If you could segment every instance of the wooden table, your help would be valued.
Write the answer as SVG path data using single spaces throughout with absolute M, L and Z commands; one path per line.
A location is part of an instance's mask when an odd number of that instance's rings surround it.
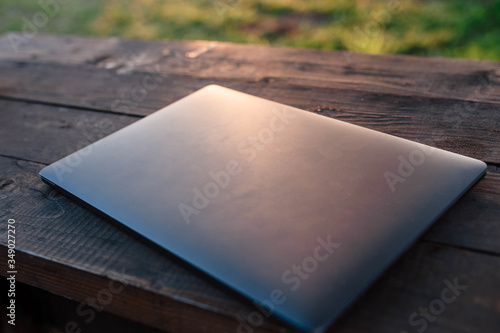
M 487 175 L 453 207 L 331 328 L 330 332 L 414 332 L 425 327 L 425 332 L 500 332 L 500 62 L 396 56 L 384 56 L 208 42 L 163 42 L 47 35 L 37 35 L 14 52 L 7 35 L 0 36 L 0 229 L 1 275 L 7 275 L 7 220 L 16 220 L 16 280 L 80 302 L 93 298 L 98 300 L 95 310 L 82 303 L 75 324 L 84 331 L 92 311 L 97 317 L 102 310 L 169 332 L 248 332 L 289 332 L 293 330 L 273 317 L 257 327 L 241 324 L 256 308 L 249 302 L 169 255 L 125 232 L 93 213 L 59 194 L 39 179 L 38 172 L 45 166 L 105 136 L 206 85 L 214 83 L 317 113 L 480 159 L 488 163 Z M 438 305 L 443 289 L 455 280 L 467 288 L 442 310 Z M 424 319 L 418 309 L 430 307 L 441 314 Z

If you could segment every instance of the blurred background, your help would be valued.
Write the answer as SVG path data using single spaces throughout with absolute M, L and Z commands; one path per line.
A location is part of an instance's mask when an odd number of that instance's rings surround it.
M 39 29 L 39 32 L 147 39 L 193 40 L 211 40 L 336 50 L 345 50 L 368 53 L 403 54 L 500 60 L 500 0 L 258 0 L 86 0 L 0 0 L 0 33 L 12 31 L 22 31 L 27 20 L 31 21 L 34 13 L 43 10 L 52 17 Z M 56 11 L 50 1 L 57 1 L 61 4 Z

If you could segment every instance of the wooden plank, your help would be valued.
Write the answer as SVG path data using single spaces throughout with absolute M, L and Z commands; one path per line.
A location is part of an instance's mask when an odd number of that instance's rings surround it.
M 73 152 L 90 144 L 135 121 L 140 118 L 99 112 L 87 111 L 10 101 L 0 100 L 0 123 L 6 124 L 5 129 L 0 132 L 0 141 L 4 143 L 0 148 L 0 155 L 49 164 Z M 500 170 L 494 166 L 490 166 L 487 176 L 440 220 L 432 230 L 426 235 L 425 239 L 451 245 L 492 252 L 500 253 L 500 229 L 497 222 L 497 218 L 500 214 Z
M 195 270 L 191 270 L 172 256 L 146 243 L 60 195 L 38 179 L 37 173 L 44 165 L 0 157 L 2 206 L 0 220 L 16 219 L 17 260 L 18 280 L 80 302 L 104 290 L 111 289 L 109 280 L 125 285 L 122 291 L 114 293 L 112 301 L 106 302 L 105 310 L 115 314 L 128 317 L 157 328 L 175 332 L 189 332 L 199 330 L 210 332 L 237 332 L 239 323 L 237 317 L 245 318 L 256 309 L 223 286 L 214 282 Z M 483 332 L 496 332 L 500 316 L 500 291 L 497 287 L 497 277 L 500 273 L 500 257 L 434 244 L 420 242 L 401 258 L 331 330 L 331 332 L 345 332 L 360 331 L 367 332 L 415 330 L 408 320 L 410 315 L 421 307 L 427 307 L 434 299 L 439 298 L 447 280 L 453 282 L 456 277 L 459 283 L 467 286 L 467 290 L 451 304 L 446 305 L 446 311 L 429 324 L 428 331 Z M 254 332 L 286 332 L 276 319 L 266 319 L 264 325 L 254 328 Z M 0 251 L 6 251 L 6 228 L 0 228 Z M 6 256 L 0 257 L 1 265 L 6 265 Z
M 0 332 L 5 333 L 83 333 L 91 332 L 94 333 L 109 333 L 110 331 L 124 333 L 163 333 L 161 331 L 128 319 L 107 313 L 103 311 L 99 312 L 95 311 L 95 316 L 86 311 L 85 316 L 78 315 L 77 310 L 80 305 L 79 303 L 41 289 L 16 281 L 16 316 L 16 326 L 8 324 L 7 320 L 0 321 Z M 0 316 L 7 319 L 8 306 L 9 299 L 6 297 L 0 297 Z M 0 279 L 0 286 L 1 290 L 9 290 L 9 281 L 5 279 Z M 82 331 L 68 329 L 72 323 Z M 84 309 L 88 311 L 88 307 Z
M 6 34 L 0 37 L 0 60 L 6 60 L 47 62 L 63 64 L 89 64 L 123 73 L 140 70 L 150 66 L 156 67 L 162 74 L 180 74 L 213 79 L 230 79 L 268 82 L 277 79 L 298 85 L 314 87 L 323 87 L 391 94 L 454 98 L 458 100 L 500 102 L 500 62 L 387 55 L 383 56 L 353 53 L 251 45 L 244 45 L 220 42 L 196 41 L 189 42 L 121 40 L 114 38 L 100 38 L 69 36 L 37 35 L 27 43 L 19 47 L 19 52 L 15 52 Z
M 452 99 L 416 97 L 369 93 L 356 91 L 306 87 L 290 85 L 284 82 L 260 83 L 233 80 L 225 81 L 195 78 L 189 76 L 167 75 L 134 72 L 124 75 L 117 75 L 113 72 L 89 66 L 48 65 L 29 63 L 14 69 L 10 63 L 0 62 L 0 70 L 10 81 L 0 80 L 0 96 L 10 96 L 23 99 L 27 94 L 32 100 L 65 106 L 73 106 L 113 112 L 140 115 L 147 115 L 208 84 L 214 83 L 272 100 L 384 132 L 417 141 L 493 163 L 500 163 L 500 114 L 496 104 L 481 102 L 465 102 Z M 144 89 L 144 81 L 150 82 L 146 86 L 152 89 Z M 150 86 L 156 79 L 159 84 Z
M 411 332 L 422 327 L 422 316 L 416 316 L 420 323 L 411 325 L 409 318 L 413 313 L 418 313 L 420 307 L 428 308 L 433 301 L 441 298 L 441 293 L 447 286 L 445 280 L 453 284 L 456 278 L 459 285 L 467 286 L 457 299 L 446 307 L 442 315 L 434 316 L 435 321 L 427 321 L 427 332 L 496 332 L 499 322 L 498 292 L 495 286 L 494 274 L 498 274 L 500 265 L 498 258 L 454 249 L 448 249 L 435 245 L 422 243 L 413 248 L 371 288 L 362 297 L 328 332 L 378 332 L 382 331 Z M 238 332 L 239 321 L 233 317 L 228 319 L 216 314 L 205 315 L 200 309 L 194 308 L 176 302 L 174 307 L 168 307 L 168 300 L 155 296 L 151 296 L 139 286 L 132 284 L 127 278 L 120 280 L 113 280 L 112 285 L 116 287 L 124 286 L 123 291 L 115 295 L 109 304 L 102 310 L 119 315 L 131 317 L 141 323 L 167 331 L 180 332 L 204 331 L 209 332 Z M 25 254 L 21 252 L 23 268 L 26 274 L 21 275 L 35 285 L 83 303 L 92 295 L 96 298 L 99 291 L 109 289 L 110 279 L 79 272 L 70 272 L 66 266 L 44 258 L 24 258 Z M 278 324 L 271 328 L 267 322 L 259 327 L 251 327 L 254 332 L 291 332 L 292 330 Z M 177 318 L 172 310 L 183 306 L 189 314 Z M 86 328 L 85 317 L 77 316 L 74 321 L 82 328 Z M 247 313 L 239 314 L 243 318 L 257 309 L 250 308 Z M 58 279 L 53 276 L 56 271 L 66 279 Z M 79 288 L 75 288 L 70 279 L 79 283 Z M 101 317 L 101 312 L 95 311 L 96 318 Z M 412 274 L 413 278 L 408 278 L 408 271 Z M 443 268 L 442 262 L 450 263 Z
M 62 107 L 55 107 L 37 104 L 0 100 L 0 122 L 3 126 L 0 132 L 0 140 L 2 144 L 0 150 L 1 155 L 14 157 L 46 164 L 49 164 L 70 154 L 110 134 L 115 131 L 128 125 L 141 118 L 130 116 L 123 116 L 98 112 L 83 111 L 75 109 Z

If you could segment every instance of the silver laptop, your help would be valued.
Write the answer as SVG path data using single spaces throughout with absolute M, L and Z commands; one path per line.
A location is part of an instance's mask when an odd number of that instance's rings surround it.
M 275 314 L 301 330 L 322 332 L 441 215 L 484 174 L 487 165 L 480 161 L 322 116 L 218 86 L 210 85 L 43 169 L 40 173 L 43 180 L 78 198 L 254 301 L 258 305 L 239 326 L 241 332 L 261 325 L 264 318 Z

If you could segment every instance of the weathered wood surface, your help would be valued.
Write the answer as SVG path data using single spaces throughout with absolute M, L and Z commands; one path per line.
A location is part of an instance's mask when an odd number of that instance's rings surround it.
M 0 40 L 0 71 L 3 75 L 0 84 L 0 96 L 17 100 L 43 102 L 49 104 L 144 116 L 210 83 L 218 84 L 311 111 L 317 110 L 328 115 L 357 124 L 460 153 L 494 163 L 500 163 L 500 138 L 500 115 L 497 111 L 500 103 L 500 65 L 496 62 L 392 56 L 378 56 L 337 52 L 330 52 L 204 42 L 152 42 L 70 37 L 39 36 L 15 53 L 5 37 Z M 195 58 L 188 58 L 189 53 L 203 52 Z
M 392 56 L 381 56 L 205 42 L 154 42 L 60 36 L 37 36 L 15 54 L 4 35 L 0 40 L 0 221 L 15 217 L 18 228 L 18 280 L 78 301 L 94 297 L 114 281 L 125 287 L 105 306 L 105 310 L 169 332 L 237 332 L 239 320 L 256 309 L 252 304 L 174 258 L 62 196 L 38 179 L 38 171 L 44 166 L 137 120 L 205 85 L 215 83 L 392 134 L 426 143 L 484 160 L 490 164 L 485 178 L 470 191 L 331 328 L 331 332 L 415 331 L 421 326 L 410 326 L 409 316 L 440 296 L 446 281 L 456 279 L 468 288 L 426 328 L 426 332 L 496 332 L 500 326 L 500 137 L 500 64 L 495 62 Z M 253 332 L 292 331 L 278 320 L 271 318 Z M 6 266 L 6 227 L 0 229 L 1 265 Z M 85 317 L 81 317 L 80 327 L 85 330 Z
M 49 62 L 68 65 L 80 65 L 84 64 L 107 69 L 120 75 L 144 70 L 153 65 L 157 71 L 166 74 L 182 74 L 193 77 L 272 82 L 278 80 L 302 86 L 335 88 L 414 96 L 428 96 L 481 101 L 486 100 L 500 102 L 500 69 L 497 62 L 485 61 L 472 61 L 457 59 L 446 59 L 387 55 L 383 57 L 371 55 L 343 52 L 334 52 L 248 45 L 201 41 L 189 42 L 153 42 L 112 38 L 103 39 L 66 36 L 39 35 L 34 39 L 20 47 L 18 53 L 14 52 L 6 36 L 0 39 L 0 59 L 22 63 L 35 61 L 44 63 Z

